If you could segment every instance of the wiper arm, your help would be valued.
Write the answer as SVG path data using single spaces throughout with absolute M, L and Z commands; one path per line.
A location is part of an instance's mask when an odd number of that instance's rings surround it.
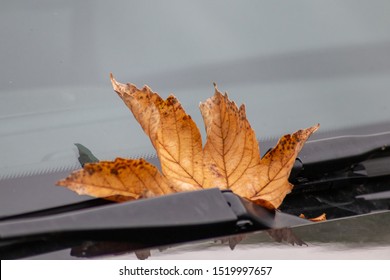
M 378 133 L 379 134 L 336 137 L 332 138 L 310 141 L 305 144 L 297 160 L 289 181 L 295 185 L 291 194 L 286 197 L 280 209 L 285 212 L 296 215 L 303 213 L 313 217 L 326 213 L 328 219 L 338 218 L 363 214 L 377 211 L 390 209 L 389 185 L 390 181 L 390 132 Z
M 383 176 L 390 175 L 390 132 L 367 135 L 358 135 L 337 137 L 318 140 L 308 141 L 305 145 L 296 161 L 290 180 L 296 185 L 304 185 L 335 181 L 354 178 Z
M 141 200 L 100 206 L 66 213 L 37 217 L 0 221 L 0 255 L 4 258 L 17 258 L 77 246 L 86 241 L 93 242 L 122 242 L 130 244 L 134 248 L 142 248 L 170 244 L 247 232 L 255 230 L 284 228 L 311 223 L 311 221 L 277 211 L 270 211 L 241 198 L 229 191 L 224 191 L 215 188 L 192 192 L 186 192 Z
M 199 191 L 178 193 L 150 199 L 107 205 L 60 214 L 34 218 L 29 218 L 4 221 L 0 223 L 0 241 L 10 241 L 21 238 L 30 238 L 59 234 L 83 235 L 91 232 L 103 234 L 109 234 L 111 239 L 113 232 L 155 232 L 172 230 L 178 232 L 182 230 L 195 229 L 199 232 L 206 229 L 210 235 L 210 228 L 217 229 L 216 233 L 234 233 L 246 231 L 250 229 L 264 229 L 284 227 L 308 223 L 308 221 L 297 217 L 282 213 L 270 211 L 241 198 L 229 191 L 223 191 L 216 188 Z

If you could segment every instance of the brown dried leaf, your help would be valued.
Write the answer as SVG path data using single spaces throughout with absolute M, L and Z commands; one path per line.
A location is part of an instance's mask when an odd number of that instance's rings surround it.
M 172 184 L 176 191 L 200 190 L 203 184 L 202 153 L 202 142 L 201 135 L 198 128 L 190 116 L 186 114 L 178 100 L 173 96 L 169 96 L 166 101 L 162 101 L 158 105 L 160 116 L 160 123 L 157 132 L 156 148 L 158 157 L 160 161 L 163 174 Z
M 155 141 L 160 118 L 158 112 L 156 105 L 162 102 L 162 98 L 156 93 L 151 90 L 148 86 L 144 86 L 142 89 L 138 89 L 135 85 L 129 83 L 125 84 L 118 83 L 114 78 L 112 74 L 110 74 L 110 78 L 112 83 L 113 88 L 128 107 L 132 112 L 137 121 L 139 122 L 144 131 L 149 137 L 154 147 L 156 148 Z
M 298 153 L 309 136 L 318 129 L 318 125 L 282 137 L 276 147 L 260 159 L 260 152 L 256 136 L 247 119 L 244 104 L 239 107 L 215 87 L 215 94 L 200 105 L 207 135 L 207 140 L 203 150 L 201 135 L 198 128 L 190 116 L 186 114 L 178 100 L 172 95 L 165 100 L 146 86 L 139 90 L 135 85 L 118 83 L 111 74 L 111 81 L 114 89 L 129 108 L 155 147 L 162 169 L 162 175 L 155 167 L 143 160 L 132 160 L 118 159 L 113 162 L 106 161 L 86 165 L 83 170 L 77 171 L 58 183 L 79 193 L 119 200 L 146 197 L 174 192 L 216 187 L 223 189 L 230 189 L 239 195 L 271 209 L 278 208 L 287 193 L 291 191 L 292 186 L 288 181 L 289 174 Z
M 114 161 L 101 161 L 97 163 L 93 163 L 85 164 L 84 168 L 74 172 L 65 179 L 59 181 L 56 185 L 65 186 L 81 195 L 85 194 L 97 197 L 104 198 L 110 197 L 112 200 L 121 201 L 125 200 L 124 197 L 130 199 L 136 199 L 144 197 L 150 197 L 172 193 L 173 191 L 165 177 L 158 171 L 156 167 L 141 159 L 128 159 L 118 158 Z
M 267 153 L 261 160 L 258 174 L 260 182 L 255 194 L 250 196 L 242 195 L 259 204 L 268 208 L 273 209 L 278 208 L 287 194 L 290 193 L 293 187 L 288 181 L 288 179 L 297 156 L 299 152 L 310 135 L 318 129 L 319 125 L 315 125 L 306 129 L 297 131 L 297 132 L 283 136 L 274 148 Z
M 303 214 L 300 214 L 299 217 L 305 219 L 307 219 L 313 222 L 318 222 L 325 221 L 327 220 L 326 215 L 326 213 L 324 213 L 318 216 L 319 217 L 309 218 L 305 218 L 307 217 Z
M 254 132 L 246 118 L 245 107 L 243 104 L 239 109 L 236 104 L 228 99 L 227 94 L 222 95 L 215 86 L 215 95 L 199 105 L 204 120 L 207 137 L 207 141 L 204 148 L 203 160 L 204 162 L 204 188 L 218 187 L 224 189 L 231 189 L 237 193 L 243 188 L 251 190 L 256 188 L 258 183 L 257 176 L 258 168 L 260 161 L 260 153 L 257 140 Z
M 201 135 L 198 128 L 190 116 L 186 114 L 178 100 L 173 95 L 164 100 L 146 86 L 141 90 L 130 84 L 125 85 L 117 82 L 111 74 L 111 79 L 114 89 L 133 113 L 135 117 L 149 137 L 157 152 L 164 176 L 168 179 L 176 191 L 200 190 L 203 184 L 202 153 L 202 142 Z

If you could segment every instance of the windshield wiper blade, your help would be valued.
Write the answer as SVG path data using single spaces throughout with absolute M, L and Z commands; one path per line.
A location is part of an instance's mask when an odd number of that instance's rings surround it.
M 366 178 L 390 175 L 390 168 L 388 168 L 390 161 L 390 131 L 381 133 L 366 135 L 356 135 L 336 137 L 309 141 L 304 146 L 295 163 L 290 179 L 294 185 L 302 185 L 331 182 L 342 180 L 357 178 Z
M 277 211 L 271 211 L 255 204 L 234 194 L 230 191 L 222 191 L 217 188 L 205 190 L 179 193 L 153 198 L 101 206 L 59 214 L 28 218 L 11 219 L 0 222 L 0 257 L 7 259 L 21 258 L 53 251 L 77 247 L 87 243 L 111 242 L 124 244 L 128 247 L 135 249 L 147 248 L 203 239 L 244 233 L 256 230 L 278 229 L 312 223 L 308 220 Z
M 264 229 L 286 227 L 308 223 L 308 221 L 288 214 L 270 211 L 244 199 L 228 191 L 224 191 L 214 188 L 200 191 L 178 193 L 155 198 L 100 206 L 72 212 L 41 217 L 10 220 L 0 222 L 0 241 L 12 242 L 14 240 L 28 239 L 59 234 L 71 234 L 72 236 L 90 234 L 109 234 L 110 239 L 115 232 L 153 232 L 157 233 L 161 231 L 173 230 L 177 232 L 181 230 L 195 229 L 200 232 L 204 229 L 218 229 L 218 233 L 235 233 L 253 229 Z

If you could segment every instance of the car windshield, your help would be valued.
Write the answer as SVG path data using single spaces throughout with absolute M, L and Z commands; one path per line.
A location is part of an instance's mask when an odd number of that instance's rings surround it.
M 148 1 L 66 1 L 4 1 L 1 8 L 0 81 L 0 179 L 73 167 L 78 163 L 74 143 L 80 143 L 90 148 L 99 159 L 112 159 L 118 156 L 142 156 L 154 150 L 129 111 L 112 89 L 109 79 L 110 71 L 121 83 L 131 82 L 140 87 L 146 84 L 166 98 L 169 93 L 174 93 L 199 126 L 204 127 L 197 105 L 213 94 L 213 82 L 239 104 L 246 103 L 248 118 L 260 139 L 279 136 L 317 123 L 321 124 L 320 132 L 389 121 L 390 117 L 390 78 L 390 40 L 388 12 L 390 5 L 387 1 L 364 2 L 346 1 L 330 5 L 304 1 L 280 4 L 261 1 L 193 1 L 189 2 L 175 1 L 154 2 Z
M 247 116 L 259 140 L 262 155 L 269 149 L 264 143 L 272 143 L 281 136 L 320 123 L 320 128 L 311 139 L 354 134 L 353 128 L 365 127 L 368 134 L 390 131 L 390 1 L 337 1 L 320 3 L 316 1 L 235 1 L 231 0 L 201 1 L 58 1 L 20 1 L 2 0 L 0 14 L 0 219 L 56 207 L 89 201 L 91 197 L 77 195 L 67 189 L 55 186 L 55 182 L 79 167 L 77 142 L 87 148 L 100 160 L 112 160 L 118 157 L 147 157 L 156 152 L 129 110 L 113 90 L 110 80 L 111 72 L 120 83 L 133 83 L 139 88 L 146 84 L 165 98 L 172 93 L 179 99 L 186 111 L 198 125 L 205 140 L 203 120 L 198 105 L 214 94 L 214 83 L 239 105 L 245 103 Z M 346 193 L 354 198 L 364 194 L 354 184 Z M 291 204 L 284 209 L 293 209 L 298 216 L 300 209 Z M 388 202 L 379 205 L 376 210 L 388 207 Z M 388 194 L 388 186 L 379 188 Z M 378 185 L 375 180 L 367 189 Z M 379 126 L 386 129 L 375 130 Z

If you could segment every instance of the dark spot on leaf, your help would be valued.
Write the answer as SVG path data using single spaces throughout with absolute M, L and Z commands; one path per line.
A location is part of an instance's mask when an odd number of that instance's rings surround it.
M 90 167 L 86 167 L 88 168 L 85 168 L 85 171 L 90 175 L 94 174 L 95 172 L 96 171 L 92 168 Z

